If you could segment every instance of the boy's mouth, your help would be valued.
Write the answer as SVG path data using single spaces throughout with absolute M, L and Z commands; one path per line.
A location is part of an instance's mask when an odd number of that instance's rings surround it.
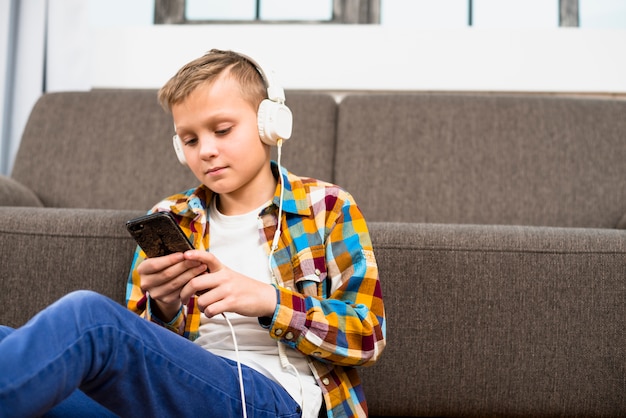
M 205 171 L 205 174 L 210 175 L 214 175 L 219 174 L 225 170 L 227 168 L 224 166 L 220 166 L 222 167 L 217 167 L 211 168 Z

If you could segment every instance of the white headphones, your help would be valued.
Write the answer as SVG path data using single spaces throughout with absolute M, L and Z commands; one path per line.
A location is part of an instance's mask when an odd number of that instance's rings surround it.
M 284 104 L 285 96 L 283 88 L 276 83 L 273 72 L 265 72 L 261 66 L 254 60 L 248 56 L 240 53 L 237 53 L 251 64 L 261 76 L 267 89 L 268 98 L 263 100 L 260 104 L 257 113 L 257 124 L 259 136 L 262 142 L 275 147 L 280 139 L 283 142 L 291 137 L 293 121 L 291 110 Z M 183 145 L 178 135 L 173 135 L 173 144 L 177 157 L 181 164 L 186 165 L 186 159 L 183 150 Z

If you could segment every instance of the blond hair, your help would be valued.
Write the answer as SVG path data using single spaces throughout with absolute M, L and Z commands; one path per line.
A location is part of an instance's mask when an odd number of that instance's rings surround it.
M 242 97 L 256 109 L 263 99 L 267 98 L 267 92 L 265 82 L 259 71 L 253 63 L 245 57 L 235 52 L 212 49 L 207 53 L 183 66 L 158 92 L 158 101 L 166 111 L 171 111 L 172 106 L 182 102 L 199 86 L 206 83 L 210 83 L 217 79 L 222 73 L 226 72 L 240 83 Z

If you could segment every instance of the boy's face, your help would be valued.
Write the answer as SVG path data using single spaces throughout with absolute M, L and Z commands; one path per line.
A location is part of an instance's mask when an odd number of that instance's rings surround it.
M 234 201 L 239 203 L 239 207 L 246 202 L 253 206 L 248 209 L 254 209 L 273 197 L 275 186 L 275 182 L 269 163 L 270 155 L 269 146 L 262 143 L 259 137 L 257 125 L 257 109 L 242 97 L 240 84 L 227 74 L 223 74 L 211 83 L 198 86 L 183 102 L 172 106 L 172 113 L 176 130 L 183 145 L 183 150 L 189 167 L 197 178 L 207 187 L 220 196 L 220 205 Z

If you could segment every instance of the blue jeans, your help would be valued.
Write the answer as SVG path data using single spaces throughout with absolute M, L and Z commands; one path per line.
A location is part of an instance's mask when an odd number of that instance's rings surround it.
M 26 417 L 71 410 L 91 405 L 90 413 L 82 416 L 105 416 L 106 410 L 93 403 L 92 399 L 119 416 L 139 416 L 162 417 L 191 416 L 242 417 L 242 409 L 237 368 L 236 363 L 210 353 L 193 343 L 138 316 L 110 299 L 90 291 L 80 291 L 69 294 L 38 314 L 24 326 L 15 330 L 5 327 L 0 327 L 0 417 Z M 281 386 L 250 368 L 242 366 L 248 417 L 300 417 L 300 407 Z

